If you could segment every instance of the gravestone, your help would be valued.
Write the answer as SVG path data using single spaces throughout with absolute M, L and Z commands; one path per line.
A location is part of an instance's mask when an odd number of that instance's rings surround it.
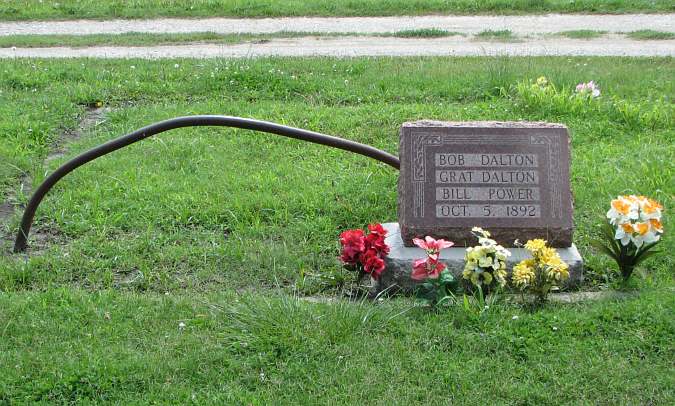
M 522 241 L 534 238 L 544 238 L 554 247 L 570 247 L 572 242 L 572 202 L 569 177 L 569 139 L 567 130 L 564 126 L 557 124 L 510 122 L 483 122 L 461 123 L 421 121 L 403 124 L 400 137 L 399 218 L 402 239 L 406 246 L 412 246 L 413 237 L 423 238 L 428 235 L 453 241 L 458 245 L 475 245 L 475 239 L 470 232 L 472 227 L 479 226 L 490 231 L 494 239 L 505 245 L 512 245 L 515 239 Z
M 569 170 L 570 160 L 569 137 L 566 127 L 560 124 L 521 122 L 452 122 L 418 121 L 403 124 L 400 135 L 400 168 L 398 198 L 398 223 L 389 223 L 384 225 L 389 232 L 387 243 L 391 248 L 379 286 L 380 290 L 393 285 L 407 289 L 415 284 L 410 278 L 413 260 L 425 257 L 424 251 L 414 246 L 412 239 L 428 236 L 445 239 L 455 243 L 455 247 L 443 250 L 440 258 L 457 277 L 461 277 L 464 264 L 465 247 L 477 245 L 477 239 L 470 231 L 475 225 L 488 230 L 496 241 L 510 250 L 512 255 L 507 262 L 509 270 L 518 262 L 529 255 L 523 248 L 514 247 L 516 239 L 524 244 L 529 239 L 542 238 L 557 249 L 562 258 L 570 267 L 569 286 L 579 283 L 582 278 L 582 260 L 573 242 L 573 212 Z

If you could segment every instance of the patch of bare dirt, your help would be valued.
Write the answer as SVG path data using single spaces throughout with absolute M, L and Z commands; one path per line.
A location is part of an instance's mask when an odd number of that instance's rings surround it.
M 52 147 L 52 151 L 45 159 L 45 164 L 62 157 L 63 157 L 67 150 L 67 146 L 69 143 L 81 138 L 82 136 L 91 131 L 104 122 L 106 114 L 112 110 L 108 107 L 89 107 L 75 129 L 65 130 Z
M 0 251 L 5 252 L 11 251 L 17 230 L 11 224 L 13 217 L 22 213 L 16 213 L 25 207 L 21 196 L 30 196 L 32 192 L 32 178 L 27 174 L 23 174 L 20 179 L 19 187 L 6 198 L 4 202 L 0 202 Z M 64 156 L 69 143 L 84 136 L 97 126 L 105 121 L 105 115 L 112 109 L 104 107 L 94 107 L 87 110 L 75 129 L 64 131 L 54 144 L 52 151 L 45 159 L 45 164 Z M 34 225 L 31 231 L 29 247 L 32 253 L 38 252 L 63 239 L 62 234 L 55 225 L 43 225 L 39 227 Z

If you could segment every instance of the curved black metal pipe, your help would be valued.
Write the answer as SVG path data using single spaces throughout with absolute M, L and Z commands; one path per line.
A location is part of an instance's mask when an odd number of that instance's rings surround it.
M 173 129 L 196 126 L 224 126 L 270 133 L 324 145 L 352 152 L 372 158 L 399 169 L 399 159 L 395 156 L 371 146 L 340 138 L 306 130 L 263 121 L 236 117 L 209 115 L 195 115 L 175 118 L 159 122 L 142 128 L 124 136 L 117 138 L 85 152 L 62 165 L 46 178 L 33 194 L 25 209 L 13 249 L 15 253 L 22 252 L 26 249 L 28 237 L 37 208 L 50 189 L 63 177 L 77 168 L 97 158 L 154 135 Z

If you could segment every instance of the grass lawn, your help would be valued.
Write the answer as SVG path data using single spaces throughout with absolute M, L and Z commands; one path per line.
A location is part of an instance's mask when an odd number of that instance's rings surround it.
M 0 60 L 0 200 L 26 201 L 17 184 L 25 173 L 36 183 L 65 160 L 88 148 L 158 120 L 189 114 L 223 114 L 259 118 L 345 137 L 396 153 L 400 123 L 423 118 L 450 120 L 542 120 L 566 123 L 572 134 L 572 185 L 575 198 L 576 241 L 588 266 L 585 289 L 603 289 L 616 283 L 611 266 L 587 244 L 609 201 L 616 194 L 637 193 L 652 196 L 666 205 L 663 254 L 648 261 L 634 280 L 638 292 L 633 298 L 572 305 L 549 305 L 534 314 L 515 304 L 498 304 L 481 316 L 459 310 L 433 314 L 399 298 L 378 303 L 311 303 L 293 296 L 318 290 L 318 282 L 302 276 L 320 273 L 343 277 L 336 259 L 339 231 L 396 218 L 396 172 L 383 164 L 345 152 L 269 135 L 218 128 L 182 129 L 147 140 L 93 162 L 65 178 L 48 196 L 38 212 L 28 257 L 6 255 L 18 217 L 3 225 L 0 261 L 0 402 L 197 402 L 309 404 L 514 403 L 673 404 L 673 250 L 670 215 L 674 196 L 673 65 L 672 58 L 545 58 L 407 58 L 204 60 Z M 602 98 L 588 110 L 520 97 L 514 86 L 542 75 L 567 88 L 592 79 L 602 88 Z M 76 126 L 89 105 L 97 100 L 112 108 L 105 121 L 68 145 L 66 156 L 44 163 L 56 140 Z
M 543 1 L 521 0 L 361 0 L 331 0 L 196 0 L 188 2 L 181 0 L 155 0 L 133 1 L 111 0 L 47 0 L 43 1 L 23 0 L 4 0 L 0 6 L 0 20 L 58 19 L 91 18 L 147 18 L 169 16 L 207 17 L 220 16 L 247 17 L 292 16 L 368 16 L 391 15 L 452 14 L 513 14 L 558 12 L 567 13 L 616 13 L 639 12 L 667 12 L 675 10 L 673 3 L 667 0 L 574 0 L 547 0 Z

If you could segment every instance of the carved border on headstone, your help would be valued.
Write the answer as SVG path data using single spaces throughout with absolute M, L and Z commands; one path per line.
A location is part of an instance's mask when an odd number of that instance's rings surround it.
M 443 145 L 496 143 L 502 145 L 519 145 L 523 144 L 536 145 L 545 145 L 547 149 L 550 192 L 550 215 L 554 218 L 563 218 L 562 193 L 558 186 L 562 181 L 560 157 L 560 138 L 541 134 L 529 136 L 529 141 L 520 136 L 514 135 L 493 135 L 487 134 L 465 135 L 453 135 L 442 133 L 434 134 L 435 130 L 423 129 L 416 131 L 412 129 L 410 138 L 412 155 L 413 214 L 414 217 L 424 217 L 424 185 L 426 178 L 426 152 L 428 147 Z
M 562 176 L 560 168 L 560 137 L 552 137 L 549 135 L 532 135 L 530 138 L 530 145 L 537 145 L 546 144 L 548 156 L 549 184 L 551 185 L 550 190 L 550 197 L 551 201 L 550 208 L 550 214 L 552 218 L 562 218 L 562 213 L 563 209 L 562 204 L 562 195 L 561 191 L 558 187 L 558 185 L 562 184 Z

